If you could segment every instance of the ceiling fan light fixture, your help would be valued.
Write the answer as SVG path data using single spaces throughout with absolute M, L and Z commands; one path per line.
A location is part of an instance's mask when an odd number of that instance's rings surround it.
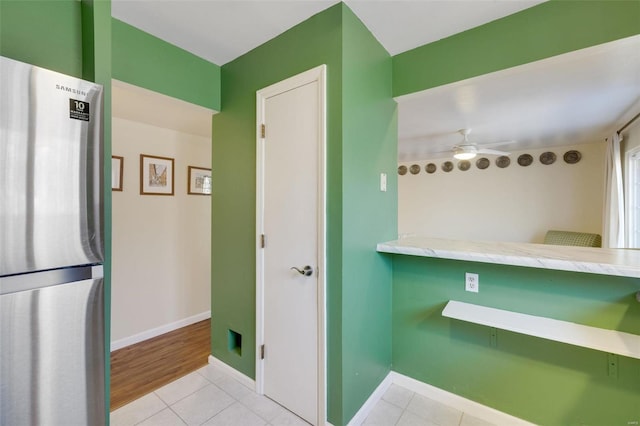
M 468 147 L 467 149 L 460 147 L 459 147 L 454 150 L 454 154 L 453 157 L 458 160 L 469 160 L 475 158 L 477 154 L 476 150 L 472 147 Z
M 469 160 L 475 158 L 477 154 L 472 152 L 458 152 L 460 153 L 455 153 L 453 157 L 456 159 L 461 160 Z

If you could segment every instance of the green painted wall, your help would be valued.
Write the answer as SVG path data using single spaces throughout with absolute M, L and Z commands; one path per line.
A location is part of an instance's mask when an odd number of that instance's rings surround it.
M 618 375 L 609 378 L 607 354 L 591 350 L 498 330 L 497 346 L 491 347 L 490 328 L 443 318 L 440 313 L 448 300 L 457 300 L 640 334 L 640 305 L 632 297 L 640 287 L 640 280 L 584 274 L 402 256 L 395 256 L 393 287 L 393 370 L 427 383 L 538 424 L 555 425 L 585 424 L 592 425 L 634 424 L 640 420 L 640 361 L 618 356 Z M 411 93 L 530 62 L 640 33 L 640 1 L 551 1 L 490 23 L 393 57 L 393 91 L 395 96 Z M 464 272 L 480 273 L 480 294 L 472 294 L 464 291 Z
M 640 1 L 632 0 L 557 1 L 553 0 L 478 27 L 397 55 L 393 59 L 394 96 L 411 93 L 557 55 L 622 38 L 640 33 Z
M 212 197 L 212 354 L 250 377 L 255 377 L 255 285 L 256 145 L 256 91 L 277 82 L 322 64 L 327 64 L 327 107 L 328 207 L 329 246 L 337 248 L 328 252 L 330 306 L 340 307 L 340 272 L 341 258 L 341 151 L 342 141 L 341 91 L 341 6 L 335 6 L 294 27 L 283 34 L 222 67 L 222 111 L 213 118 L 212 177 L 216 183 Z M 329 339 L 335 346 L 339 357 L 340 316 L 334 316 L 330 307 Z M 242 355 L 228 350 L 227 333 L 230 328 L 242 335 Z M 330 372 L 331 387 L 337 391 L 331 396 L 341 400 L 339 370 Z M 339 369 L 339 360 L 331 359 L 329 363 Z
M 391 320 L 392 265 L 390 259 L 377 253 L 375 249 L 377 243 L 397 238 L 397 105 L 392 98 L 392 58 L 350 9 L 346 5 L 343 9 L 342 68 L 342 124 L 342 231 L 342 359 L 343 409 L 342 424 L 346 424 L 391 370 Z M 387 173 L 388 192 L 380 192 L 380 173 Z
M 389 371 L 391 359 L 391 262 L 374 251 L 377 241 L 395 238 L 397 223 L 397 197 L 395 180 L 397 124 L 395 103 L 391 98 L 391 58 L 345 5 L 339 4 L 315 16 L 241 57 L 222 67 L 222 111 L 213 118 L 213 179 L 217 182 L 212 199 L 212 354 L 250 377 L 255 377 L 255 160 L 255 94 L 257 90 L 322 64 L 327 64 L 328 98 L 327 169 L 327 239 L 328 417 L 333 424 L 340 425 L 347 422 Z M 228 349 L 227 333 L 230 329 L 242 334 L 242 355 Z M 379 192 L 379 175 L 382 171 L 388 173 L 390 190 L 385 193 Z
M 80 78 L 82 77 L 82 49 L 81 2 L 74 0 L 46 1 L 0 0 L 0 55 Z
M 108 2 L 1 0 L 0 5 L 0 54 L 75 76 L 108 81 L 111 60 L 114 78 L 209 108 L 224 111 L 214 117 L 213 171 L 217 183 L 213 197 L 212 354 L 253 378 L 254 374 L 255 332 L 255 91 L 261 88 L 323 63 L 328 65 L 328 337 L 329 421 L 344 425 L 388 371 L 390 359 L 394 370 L 532 421 L 547 424 L 605 424 L 637 420 L 640 376 L 638 361 L 620 357 L 617 378 L 607 377 L 606 354 L 499 331 L 497 348 L 490 347 L 487 329 L 440 318 L 440 310 L 448 299 L 471 301 L 638 333 L 638 304 L 627 304 L 628 296 L 639 289 L 639 281 L 529 269 L 399 257 L 394 260 L 393 287 L 389 286 L 391 258 L 374 253 L 376 242 L 396 238 L 396 106 L 389 100 L 391 69 L 393 65 L 393 95 L 405 94 L 639 33 L 640 1 L 551 2 L 396 56 L 392 60 L 345 5 L 336 5 L 221 68 L 114 19 L 110 29 L 105 19 Z M 460 290 L 461 276 L 471 266 L 481 274 L 482 292 L 474 299 Z M 228 352 L 226 330 L 230 328 L 243 334 L 243 356 Z M 388 172 L 389 193 L 378 191 L 379 172 Z M 81 19 L 92 20 L 98 26 L 92 34 L 80 25 Z M 104 52 L 112 30 L 112 59 Z M 88 16 L 81 6 L 97 7 Z M 514 393 L 514 382 L 527 383 Z M 110 231 L 106 231 L 109 251 Z
M 53 70 L 80 78 L 88 72 L 93 73 L 90 69 L 93 57 L 83 58 L 83 34 L 81 1 L 73 0 L 1 0 L 0 5 L 0 55 Z M 220 110 L 220 67 L 113 18 L 112 35 L 113 78 L 135 85 L 215 110 Z M 110 6 L 110 1 L 105 1 L 106 5 Z M 90 30 L 87 36 L 91 37 Z
M 455 300 L 632 333 L 640 335 L 640 305 L 633 296 L 640 288 L 640 280 L 636 279 L 406 256 L 394 256 L 393 317 L 393 370 L 537 424 L 552 425 L 625 425 L 640 421 L 640 360 L 619 356 L 617 377 L 609 377 L 607 353 L 499 330 L 496 347 L 491 347 L 490 328 L 442 317 L 441 312 L 448 300 Z M 474 272 L 480 275 L 480 293 L 464 292 L 464 272 Z
M 76 77 L 102 84 L 104 88 L 103 127 L 104 158 L 111 158 L 111 0 L 29 1 L 1 0 L 0 5 L 0 54 L 4 56 Z M 104 223 L 105 257 L 104 267 L 105 279 L 105 359 L 106 363 L 105 378 L 105 388 L 106 406 L 110 406 L 110 317 L 111 295 L 111 161 L 104 161 Z M 107 409 L 105 423 L 109 425 L 109 414 Z
M 220 67 L 188 52 L 116 19 L 113 19 L 113 78 L 198 105 L 215 110 L 220 110 Z

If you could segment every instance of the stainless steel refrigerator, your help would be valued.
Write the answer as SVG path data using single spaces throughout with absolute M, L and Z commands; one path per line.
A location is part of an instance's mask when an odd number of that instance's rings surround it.
M 103 260 L 102 151 L 102 86 L 7 58 L 0 57 L 0 417 L 0 425 L 100 425 L 105 423 L 105 369 Z

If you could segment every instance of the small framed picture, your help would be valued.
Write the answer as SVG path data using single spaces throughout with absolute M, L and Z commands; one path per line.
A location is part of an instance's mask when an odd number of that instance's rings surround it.
M 211 169 L 192 166 L 188 166 L 188 194 L 195 195 L 211 195 L 212 186 Z
M 123 191 L 123 168 L 124 158 L 121 156 L 112 156 L 112 174 L 111 179 L 112 187 L 112 191 Z
M 174 158 L 163 157 L 141 154 L 140 157 L 140 195 L 174 195 Z

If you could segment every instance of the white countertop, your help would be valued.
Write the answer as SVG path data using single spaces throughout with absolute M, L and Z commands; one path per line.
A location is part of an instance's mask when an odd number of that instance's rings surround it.
M 396 240 L 377 244 L 377 252 L 469 261 L 558 270 L 640 278 L 640 250 L 626 249 L 612 249 L 521 243 L 499 242 L 465 241 L 441 239 L 416 236 L 412 236 Z

